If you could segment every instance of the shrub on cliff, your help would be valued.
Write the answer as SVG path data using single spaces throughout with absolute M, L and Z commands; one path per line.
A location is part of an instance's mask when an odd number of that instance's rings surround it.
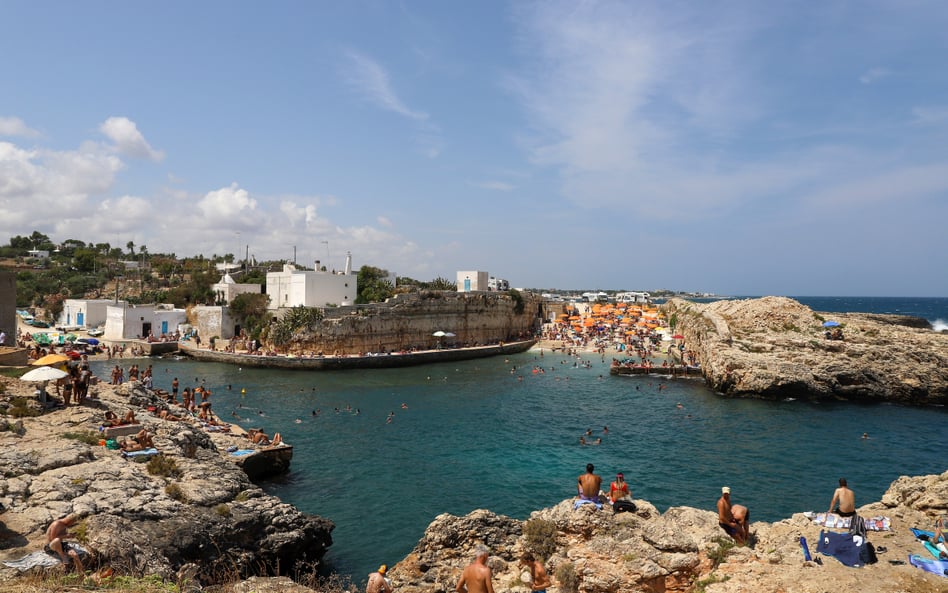
M 555 525 L 551 522 L 543 519 L 535 518 L 526 521 L 523 526 L 523 534 L 526 541 L 525 548 L 533 553 L 539 558 L 546 559 L 550 557 L 557 549 L 556 539 L 557 531 Z

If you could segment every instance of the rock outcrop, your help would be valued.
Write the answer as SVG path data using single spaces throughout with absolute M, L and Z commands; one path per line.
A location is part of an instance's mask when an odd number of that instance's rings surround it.
M 723 300 L 703 305 L 675 298 L 662 307 L 677 332 L 683 335 L 686 349 L 695 352 L 709 387 L 727 396 L 781 398 L 790 397 L 833 398 L 863 401 L 895 401 L 914 404 L 948 404 L 948 334 L 933 331 L 927 321 L 907 316 L 852 313 L 818 313 L 792 299 L 780 296 L 745 300 Z M 838 322 L 843 340 L 828 339 L 823 323 L 830 320 Z
M 93 387 L 96 397 L 79 406 L 55 410 L 33 417 L 0 419 L 0 472 L 3 476 L 0 499 L 3 505 L 0 556 L 9 560 L 42 548 L 45 530 L 51 521 L 76 512 L 83 518 L 79 527 L 84 544 L 94 552 L 94 563 L 112 565 L 117 571 L 138 575 L 158 575 L 173 582 L 194 579 L 205 584 L 270 571 L 291 574 L 293 570 L 313 571 L 331 542 L 332 521 L 305 514 L 256 487 L 238 467 L 224 458 L 207 433 L 190 423 L 160 420 L 146 408 L 167 405 L 135 381 L 116 388 L 102 385 Z M 98 428 L 110 408 L 121 418 L 130 408 L 149 432 L 161 454 L 155 457 L 124 458 L 119 451 L 100 446 Z M 31 386 L 7 380 L 3 399 L 21 396 L 31 393 Z M 7 568 L 1 576 L 13 575 Z
M 811 540 L 814 552 L 820 529 L 801 513 L 777 523 L 752 523 L 753 546 L 735 548 L 717 524 L 716 512 L 676 506 L 662 513 L 645 500 L 636 500 L 637 512 L 616 514 L 587 505 L 574 509 L 571 499 L 534 513 L 525 522 L 478 509 L 462 518 L 445 514 L 436 517 L 412 552 L 387 573 L 400 593 L 452 593 L 463 568 L 472 560 L 476 544 L 488 545 L 495 591 L 502 593 L 530 593 L 529 575 L 517 561 L 524 550 L 547 549 L 541 556 L 554 583 L 550 593 L 644 593 L 704 591 L 708 593 L 821 593 L 825 591 L 871 593 L 906 591 L 917 593 L 945 591 L 945 580 L 905 564 L 891 565 L 888 560 L 904 561 L 909 553 L 925 553 L 907 528 L 930 523 L 933 515 L 948 509 L 948 472 L 937 476 L 903 477 L 893 483 L 881 501 L 859 508 L 863 517 L 882 515 L 892 518 L 892 532 L 870 532 L 868 540 L 887 549 L 876 564 L 857 569 L 844 566 L 831 557 L 823 557 L 823 564 L 804 562 L 798 538 L 802 535 Z

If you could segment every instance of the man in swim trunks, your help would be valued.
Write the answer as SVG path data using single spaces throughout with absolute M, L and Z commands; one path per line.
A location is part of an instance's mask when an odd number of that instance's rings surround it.
M 520 559 L 520 564 L 524 566 L 530 571 L 531 577 L 531 590 L 537 593 L 546 593 L 546 589 L 551 585 L 551 581 L 541 561 L 537 561 L 531 552 L 525 552 Z
M 726 486 L 722 488 L 722 494 L 717 503 L 717 507 L 719 515 L 719 524 L 723 530 L 735 540 L 740 545 L 744 545 L 747 540 L 747 535 L 746 526 L 736 519 L 733 513 L 730 498 L 730 488 Z M 747 514 L 746 509 L 744 509 L 745 520 Z
M 578 476 L 578 494 L 580 499 L 597 503 L 599 503 L 599 494 L 602 482 L 601 477 L 594 473 L 594 465 L 590 463 L 586 465 L 586 473 Z
M 854 492 L 848 488 L 846 478 L 839 478 L 839 487 L 835 491 L 828 512 L 832 513 L 838 501 L 838 507 L 837 514 L 842 517 L 851 517 L 855 515 L 855 501 Z
M 492 575 L 491 569 L 487 564 L 489 551 L 485 545 L 479 545 L 475 550 L 475 560 L 465 568 L 456 586 L 456 593 L 495 593 L 491 581 Z

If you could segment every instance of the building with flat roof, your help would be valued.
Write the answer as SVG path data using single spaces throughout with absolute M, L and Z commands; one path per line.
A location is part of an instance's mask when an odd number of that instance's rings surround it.
M 484 291 L 489 290 L 489 274 L 485 271 L 457 271 L 457 292 Z
M 295 264 L 284 264 L 282 271 L 267 273 L 266 293 L 269 297 L 268 308 L 272 310 L 296 306 L 317 307 L 350 305 L 354 303 L 358 293 L 357 286 L 357 275 L 352 274 L 351 263 L 351 254 L 347 254 L 345 269 L 342 273 L 323 271 L 317 260 L 313 270 L 300 269 Z

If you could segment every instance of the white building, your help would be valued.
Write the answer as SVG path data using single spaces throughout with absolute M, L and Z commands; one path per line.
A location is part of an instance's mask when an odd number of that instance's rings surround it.
M 258 294 L 262 292 L 260 284 L 240 283 L 235 282 L 229 273 L 225 273 L 219 282 L 212 286 L 218 302 L 224 305 L 228 305 L 237 296 L 241 294 L 251 293 Z
M 111 305 L 124 305 L 123 301 L 116 301 L 109 299 L 66 299 L 61 313 L 55 325 L 65 327 L 93 328 L 106 324 L 107 314 L 107 308 Z
M 352 274 L 351 263 L 351 254 L 347 254 L 345 269 L 342 273 L 321 271 L 317 260 L 314 270 L 299 269 L 294 264 L 285 264 L 282 271 L 267 273 L 266 293 L 269 297 L 269 309 L 300 306 L 313 307 L 352 305 L 357 297 L 357 276 Z
M 501 278 L 490 277 L 488 284 L 488 289 L 492 291 L 506 291 L 510 290 L 510 285 L 509 281 Z
M 484 291 L 489 290 L 489 274 L 485 271 L 457 271 L 457 292 Z
M 169 335 L 177 331 L 179 325 L 188 323 L 185 309 L 176 309 L 172 304 L 130 305 L 122 304 L 114 305 L 107 306 L 107 316 L 103 338 L 107 340 L 140 339 L 147 339 L 150 335 L 159 340 L 162 335 Z
M 47 250 L 30 250 L 26 253 L 28 253 L 28 257 L 38 259 L 49 259 L 51 253 Z

